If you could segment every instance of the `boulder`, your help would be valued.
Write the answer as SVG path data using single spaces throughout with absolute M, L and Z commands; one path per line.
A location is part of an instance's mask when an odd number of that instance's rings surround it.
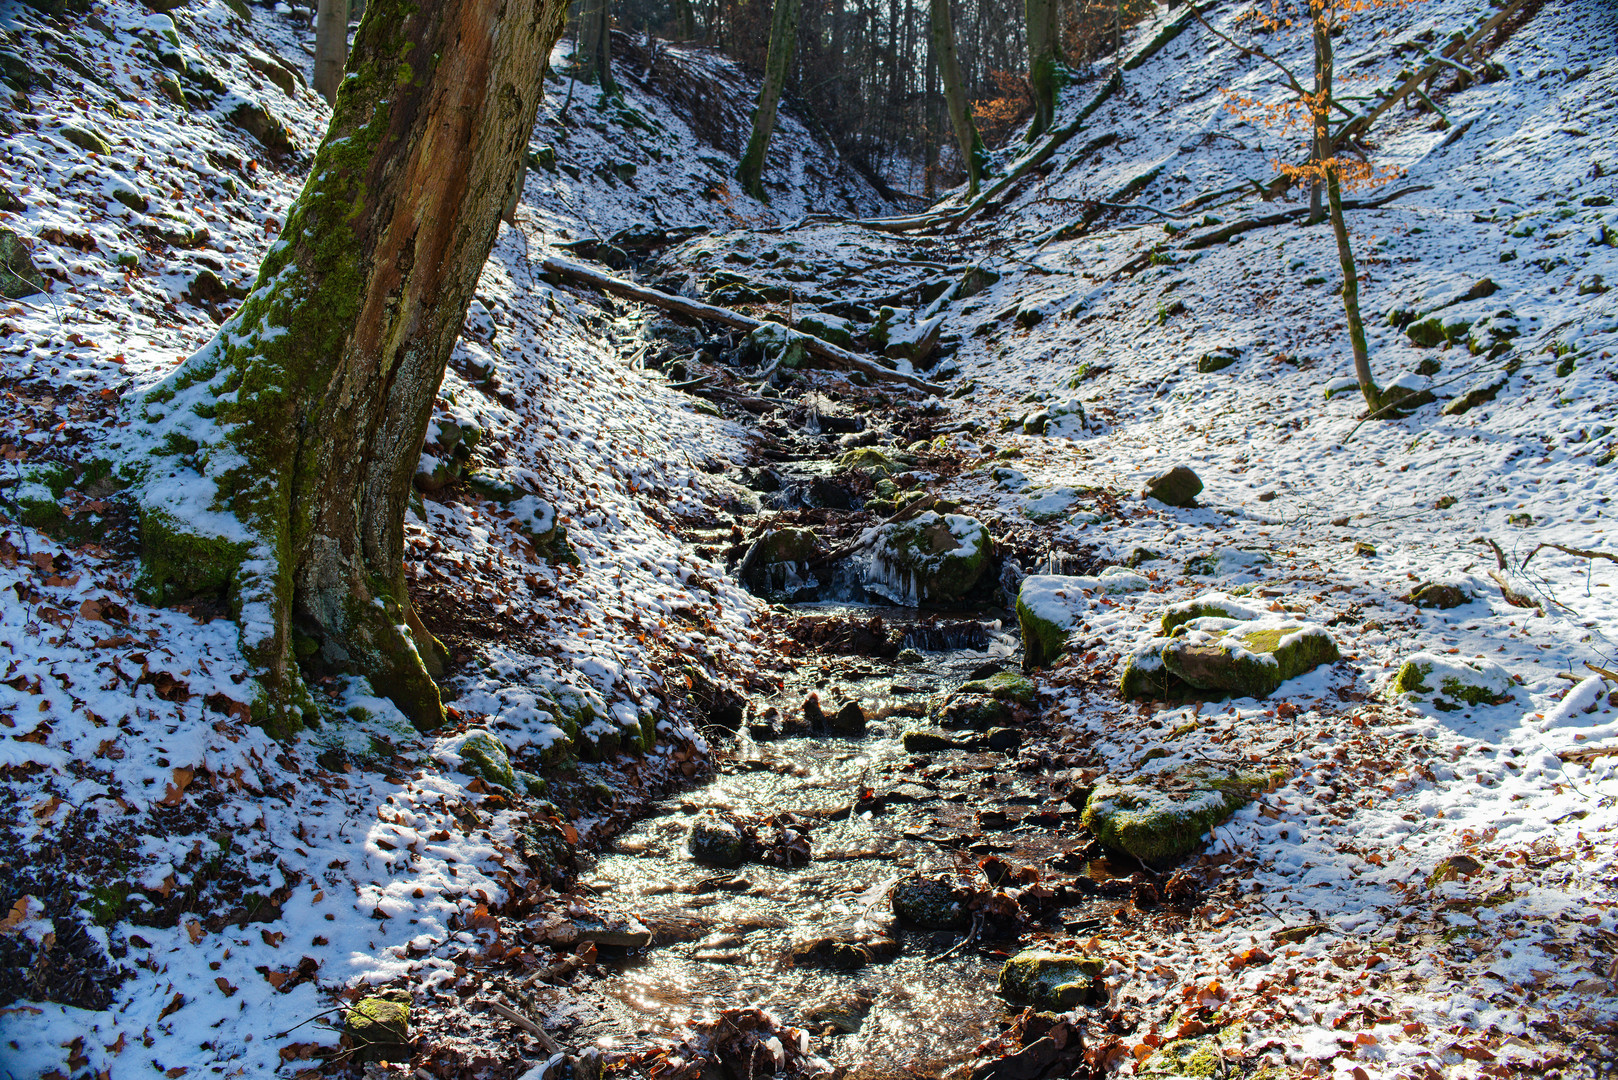
M 919 874 L 912 874 L 900 880 L 889 892 L 889 900 L 895 915 L 905 921 L 926 929 L 952 929 L 965 926 L 970 918 L 967 906 L 971 893 L 966 887 L 950 879 Z
M 946 728 L 983 730 L 1006 725 L 1017 718 L 1018 708 L 1032 705 L 1035 695 L 1035 685 L 1024 676 L 1015 672 L 1001 672 L 988 678 L 967 682 L 948 694 L 934 699 L 930 711 L 932 718 Z
M 0 295 L 8 299 L 18 299 L 46 291 L 46 279 L 32 262 L 30 252 L 18 235 L 10 229 L 0 228 Z
M 1260 550 L 1225 546 L 1195 555 L 1185 561 L 1185 570 L 1188 575 L 1221 577 L 1246 573 L 1258 567 L 1271 565 L 1274 561 L 1268 553 Z
M 1513 697 L 1514 680 L 1506 669 L 1486 659 L 1418 652 L 1405 659 L 1387 686 L 1386 695 L 1393 700 L 1409 695 L 1415 699 L 1430 699 L 1437 709 L 1453 711 L 1464 707 L 1504 703 Z
M 1241 351 L 1239 347 L 1229 346 L 1209 351 L 1199 358 L 1197 368 L 1198 373 L 1214 373 L 1225 369 L 1236 363 L 1240 357 Z
M 69 126 L 61 128 L 60 133 L 64 139 L 83 150 L 100 155 L 107 155 L 111 153 L 111 148 L 104 136 L 88 128 Z
M 1081 613 L 1090 608 L 1089 596 L 1094 593 L 1119 594 L 1142 591 L 1150 587 L 1150 580 L 1121 566 L 1106 567 L 1097 575 L 1030 575 L 1024 578 L 1019 587 L 1016 610 L 1024 644 L 1024 668 L 1029 671 L 1048 665 L 1066 650 L 1066 637 L 1078 624 Z
M 1173 641 L 1170 637 L 1156 637 L 1134 649 L 1120 669 L 1119 695 L 1126 700 L 1175 700 L 1195 695 L 1195 690 L 1174 675 L 1163 663 L 1162 652 Z
M 861 705 L 856 702 L 848 702 L 827 718 L 827 728 L 834 733 L 844 735 L 858 735 L 864 733 L 866 726 L 866 715 Z
M 361 1062 L 409 1061 L 412 1055 L 409 1033 L 410 1007 L 407 996 L 401 992 L 389 992 L 360 999 L 345 1015 L 345 1036 L 354 1049 L 354 1057 Z
M 1187 507 L 1195 505 L 1196 496 L 1203 490 L 1202 482 L 1195 472 L 1186 466 L 1180 465 L 1161 473 L 1147 481 L 1144 491 L 1146 496 L 1170 506 Z
M 835 459 L 834 466 L 837 470 L 859 472 L 875 477 L 887 478 L 905 471 L 905 466 L 894 456 L 876 447 L 860 447 L 845 451 Z
M 1223 1051 L 1215 1037 L 1205 1036 L 1197 1038 L 1178 1039 L 1163 1044 L 1137 1068 L 1136 1075 L 1171 1078 L 1210 1078 L 1226 1076 L 1229 1071 Z
M 868 590 L 901 604 L 942 606 L 963 601 L 984 576 L 991 560 L 993 545 L 988 529 L 979 521 L 963 515 L 927 511 L 910 520 L 883 525 L 866 534 L 863 585 Z
M 1081 821 L 1103 847 L 1153 864 L 1180 858 L 1196 849 L 1210 829 L 1226 820 L 1275 779 L 1272 775 L 1253 773 L 1217 773 L 1205 770 L 1158 773 L 1128 782 L 1105 779 L 1097 784 L 1086 802 Z
M 959 741 L 938 729 L 912 728 L 904 731 L 901 737 L 901 745 L 906 752 L 914 754 L 937 752 L 964 748 L 969 744 Z
M 1457 416 L 1494 400 L 1498 393 L 1508 385 L 1509 377 L 1502 375 L 1481 381 L 1475 384 L 1463 393 L 1445 404 L 1440 411 L 1447 416 Z
M 225 115 L 230 123 L 254 137 L 265 149 L 277 156 L 291 155 L 296 151 L 296 145 L 287 126 L 260 103 L 245 100 L 240 102 Z
M 1024 434 L 1052 437 L 1074 438 L 1083 436 L 1086 432 L 1087 419 L 1082 403 L 1075 398 L 1030 415 L 1023 422 Z
M 817 583 L 809 565 L 819 551 L 818 541 L 812 530 L 797 528 L 784 528 L 761 536 L 751 545 L 738 567 L 737 576 L 742 585 L 755 594 L 772 600 L 789 601 L 814 588 Z
M 1165 609 L 1161 617 L 1161 633 L 1165 636 L 1171 635 L 1176 628 L 1195 619 L 1210 616 L 1238 620 L 1256 620 L 1263 617 L 1264 612 L 1256 606 L 1244 603 L 1222 592 L 1214 592 L 1200 595 L 1190 600 L 1171 605 Z
M 695 861 L 719 867 L 733 867 L 741 865 L 747 857 L 747 841 L 739 827 L 711 812 L 706 812 L 693 819 L 687 841 L 687 850 Z
M 1067 1011 L 1080 1005 L 1095 1004 L 1106 999 L 1100 977 L 1106 963 L 1101 959 L 1034 949 L 1022 951 L 1006 961 L 999 976 L 998 993 L 1009 1000 L 1032 1005 L 1038 1009 L 1055 1012 Z
M 1171 639 L 1161 654 L 1164 666 L 1174 675 L 1195 689 L 1258 698 L 1268 697 L 1285 681 L 1340 658 L 1340 653 L 1328 630 L 1316 624 L 1273 620 L 1242 621 L 1205 617 L 1183 624 L 1183 632 Z

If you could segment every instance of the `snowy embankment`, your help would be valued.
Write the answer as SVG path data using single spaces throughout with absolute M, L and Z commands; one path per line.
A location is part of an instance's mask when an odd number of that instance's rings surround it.
M 1138 566 L 1154 583 L 1140 596 L 1091 595 L 1078 619 L 1076 660 L 1054 675 L 1071 740 L 1099 752 L 1108 772 L 1167 774 L 1210 765 L 1283 765 L 1290 777 L 1214 832 L 1211 861 L 1225 882 L 1200 929 L 1175 942 L 1126 930 L 1097 946 L 1127 969 L 1119 989 L 1139 1003 L 1186 995 L 1179 1028 L 1195 1035 L 1197 1015 L 1244 1025 L 1220 1040 L 1295 1066 L 1337 1075 L 1471 1075 L 1494 1070 L 1594 1069 L 1618 1011 L 1618 562 L 1618 290 L 1618 16 L 1608 4 L 1546 4 L 1489 56 L 1501 76 L 1443 96 L 1448 122 L 1396 108 L 1371 133 L 1377 162 L 1401 168 L 1411 193 L 1379 210 L 1350 212 L 1376 377 L 1431 390 L 1440 400 L 1402 420 L 1364 422 L 1358 393 L 1325 395 L 1350 367 L 1330 229 L 1282 225 L 1195 250 L 1183 238 L 1213 227 L 1200 210 L 1171 223 L 1137 209 L 1077 239 L 1038 243 L 1094 200 L 1155 169 L 1128 201 L 1170 210 L 1200 194 L 1267 180 L 1294 142 L 1230 115 L 1224 90 L 1278 102 L 1273 68 L 1234 57 L 1194 26 L 1137 72 L 1088 125 L 1118 138 L 1084 157 L 1085 135 L 993 220 L 997 237 L 1022 237 L 1021 259 L 984 260 L 1001 280 L 948 317 L 973 414 L 992 424 L 1077 395 L 1096 433 L 1056 439 L 1006 433 L 981 440 L 1019 460 L 989 463 L 952 495 L 1000 507 L 1005 527 L 1019 523 L 1031 492 L 1097 485 L 1132 490 L 1174 464 L 1190 465 L 1206 484 L 1197 509 L 1141 501 L 1103 522 L 1079 513 L 1053 537 L 1054 547 Z M 1110 684 L 1131 647 L 1150 638 L 1165 604 L 1232 587 L 1263 608 L 1330 626 L 1346 658 L 1288 684 L 1271 699 L 1195 707 L 1120 705 Z M 1438 1 L 1356 17 L 1336 55 L 1357 86 L 1387 86 L 1421 41 L 1441 40 L 1476 14 L 1471 5 Z M 1500 665 L 1513 679 L 1496 703 L 1468 704 L 1436 694 L 1391 699 L 1389 680 L 1417 650 Z M 1417 607 L 1404 599 L 1427 581 L 1458 586 L 1460 607 Z M 1417 322 L 1448 299 L 1439 319 L 1473 324 L 1438 340 L 1417 341 Z M 1227 223 L 1284 209 L 1251 198 L 1207 211 Z M 1301 71 L 1309 54 L 1279 33 L 1263 40 Z M 1239 36 L 1238 9 L 1209 17 Z M 1444 407 L 1477 388 L 1488 400 Z M 995 482 L 1009 464 L 1022 479 Z
M 500 916 L 533 911 L 585 832 L 622 817 L 636 800 L 699 768 L 703 692 L 746 677 L 754 602 L 676 537 L 682 521 L 731 496 L 714 474 L 744 450 L 741 428 L 704 414 L 622 361 L 625 327 L 537 278 L 538 244 L 651 219 L 652 199 L 683 223 L 775 218 L 770 210 L 737 194 L 719 211 L 710 190 L 724 181 L 687 125 L 628 81 L 627 104 L 662 133 L 634 144 L 681 175 L 663 178 L 652 161 L 611 200 L 536 167 L 518 229 L 503 227 L 438 404 L 406 533 L 416 600 L 455 655 L 450 729 L 421 737 L 362 686 L 332 677 L 321 684 L 322 723 L 282 746 L 248 723 L 249 678 L 230 622 L 206 606 L 158 611 L 135 600 L 134 528 L 106 477 L 125 399 L 204 344 L 244 293 L 298 190 L 327 109 L 304 85 L 306 29 L 289 14 L 201 1 L 163 15 L 117 0 L 82 18 L 47 19 L 15 4 L 0 14 L 11 108 L 1 128 L 0 220 L 51 287 L 0 306 L 0 423 L 9 472 L 0 545 L 0 830 L 6 910 L 0 912 L 0 1057 L 12 1071 L 293 1072 L 336 1044 L 332 1007 L 406 975 L 421 994 L 457 1001 L 476 990 L 461 961 L 501 937 Z M 541 124 L 561 166 L 597 172 L 623 133 L 578 99 L 567 138 Z M 832 208 L 877 206 L 861 183 L 835 168 L 822 188 Z M 788 122 L 781 150 L 794 161 L 817 154 L 802 129 Z M 587 761 L 656 733 L 656 747 L 603 765 Z M 548 790 L 523 774 L 542 765 L 558 767 Z M 553 77 L 547 107 L 553 117 L 569 87 Z

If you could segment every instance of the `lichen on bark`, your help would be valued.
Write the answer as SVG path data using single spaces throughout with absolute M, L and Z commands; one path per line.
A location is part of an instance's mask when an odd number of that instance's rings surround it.
M 123 467 L 141 506 L 144 593 L 165 604 L 207 593 L 225 598 L 241 626 L 243 650 L 260 675 L 255 714 L 278 736 L 299 728 L 309 705 L 293 646 L 294 633 L 318 642 L 318 663 L 363 674 L 418 726 L 433 727 L 444 716 L 432 672 L 441 666 L 438 647 L 411 607 L 403 577 L 403 513 L 432 405 L 508 196 L 520 179 L 541 85 L 533 75 L 560 33 L 563 6 L 556 0 L 459 0 L 420 6 L 404 0 L 372 0 L 357 33 L 328 133 L 244 304 L 209 343 L 145 394 L 134 395 Z

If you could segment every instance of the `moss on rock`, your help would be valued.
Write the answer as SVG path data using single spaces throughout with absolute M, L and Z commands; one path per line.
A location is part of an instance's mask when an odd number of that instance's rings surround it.
M 818 538 L 810 529 L 785 528 L 768 533 L 754 541 L 743 558 L 737 572 L 741 584 L 756 595 L 783 602 L 792 600 L 801 592 L 814 586 L 815 580 L 809 565 L 816 557 L 820 549 Z
M 345 1035 L 354 1049 L 354 1057 L 363 1062 L 409 1061 L 412 1055 L 409 1034 L 410 1007 L 407 995 L 397 992 L 361 998 L 347 1013 L 345 1019 Z
M 1125 783 L 1105 779 L 1092 790 L 1080 820 L 1106 849 L 1131 855 L 1147 863 L 1164 862 L 1193 852 L 1211 828 L 1223 822 L 1274 779 L 1267 774 L 1187 772 L 1156 774 L 1151 779 Z
M 901 604 L 944 605 L 963 601 L 983 577 L 991 560 L 993 545 L 988 529 L 979 521 L 959 514 L 943 514 L 929 510 L 908 521 L 885 525 L 876 530 L 867 544 L 868 560 L 864 575 L 864 587 Z
M 1162 636 L 1171 636 L 1176 628 L 1195 619 L 1211 616 L 1237 620 L 1255 620 L 1262 617 L 1263 612 L 1254 606 L 1243 603 L 1224 593 L 1216 592 L 1201 595 L 1191 600 L 1172 605 L 1164 610 L 1160 623 Z
M 1274 692 L 1282 683 L 1341 657 L 1329 632 L 1314 623 L 1242 621 L 1205 617 L 1183 624 L 1184 633 L 1170 640 L 1161 653 L 1162 664 L 1175 676 L 1197 690 L 1227 693 L 1247 697 L 1263 698 Z
M 520 790 L 518 780 L 510 760 L 509 750 L 500 739 L 487 730 L 478 729 L 465 734 L 456 751 L 462 760 L 461 771 L 479 777 L 486 783 L 515 792 Z
M 966 902 L 970 899 L 970 892 L 961 885 L 949 879 L 919 874 L 912 874 L 900 880 L 889 892 L 889 900 L 895 915 L 901 919 L 926 929 L 951 929 L 964 926 L 970 920 Z
M 1452 710 L 1468 706 L 1500 704 L 1511 699 L 1514 681 L 1508 671 L 1489 660 L 1418 652 L 1405 660 L 1387 686 L 1386 696 L 1395 699 L 1408 694 L 1416 698 L 1430 698 L 1438 709 Z
M 1062 1012 L 1086 1004 L 1099 1003 L 1105 997 L 1100 978 L 1106 962 L 1098 958 L 1071 955 L 1036 949 L 1020 952 L 1006 961 L 999 976 L 998 992 L 1009 1000 L 1030 1004 L 1042 1010 Z

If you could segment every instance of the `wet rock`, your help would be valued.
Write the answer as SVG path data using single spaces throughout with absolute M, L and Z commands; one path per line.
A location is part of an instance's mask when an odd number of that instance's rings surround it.
M 756 595 L 779 601 L 789 601 L 816 588 L 818 584 L 808 564 L 818 555 L 819 543 L 813 531 L 800 528 L 786 528 L 765 534 L 753 542 L 738 567 L 737 576 L 742 585 Z
M 829 718 L 828 727 L 834 733 L 845 735 L 858 735 L 864 733 L 866 726 L 866 715 L 861 705 L 856 702 L 848 702 Z
M 902 879 L 890 889 L 889 898 L 894 914 L 903 920 L 926 929 L 953 929 L 965 926 L 970 917 L 966 906 L 972 896 L 965 887 L 948 879 L 917 874 L 913 874 Z
M 1161 473 L 1147 481 L 1144 491 L 1146 496 L 1171 506 L 1185 507 L 1194 506 L 1196 497 L 1203 489 L 1202 482 L 1195 472 L 1188 467 L 1180 465 Z
M 965 748 L 966 744 L 937 729 L 912 728 L 904 731 L 901 737 L 901 744 L 906 752 L 914 754 L 937 752 Z
M 898 940 L 871 930 L 856 929 L 814 937 L 796 942 L 792 945 L 790 956 L 794 964 L 823 966 L 841 970 L 857 970 L 876 960 L 891 958 L 899 952 Z
M 409 1033 L 410 1006 L 408 993 L 390 991 L 361 999 L 347 1013 L 345 1019 L 345 1037 L 354 1048 L 354 1057 L 362 1062 L 409 1061 L 412 1055 Z
M 934 699 L 930 711 L 933 719 L 945 727 L 981 730 L 1004 726 L 1017 718 L 1020 707 L 1032 706 L 1035 695 L 1034 685 L 1027 677 L 1015 672 L 999 672 L 993 676 L 968 682 L 948 694 Z
M 852 1034 L 859 1031 L 874 1002 L 870 995 L 863 993 L 855 993 L 850 995 L 829 997 L 805 1006 L 801 1012 L 806 1022 L 823 1033 L 828 1029 L 841 1034 Z
M 867 543 L 868 560 L 864 568 L 863 583 L 868 590 L 906 605 L 945 605 L 962 601 L 984 577 L 991 559 L 993 545 L 988 529 L 975 519 L 958 514 L 942 514 L 929 510 L 910 520 L 881 526 Z
M 1023 734 L 1018 728 L 991 728 L 985 739 L 985 745 L 992 751 L 1007 753 L 1017 750 L 1022 744 Z
M 589 916 L 575 919 L 572 925 L 575 941 L 590 941 L 597 945 L 624 948 L 639 948 L 651 945 L 654 934 L 634 916 L 609 914 L 595 917 Z
M 1454 584 L 1431 582 L 1420 586 L 1409 594 L 1408 600 L 1413 606 L 1425 608 L 1451 609 L 1465 605 L 1471 602 L 1473 598 L 1465 590 Z
M 1264 620 L 1244 621 L 1204 617 L 1182 625 L 1182 633 L 1171 640 L 1161 653 L 1164 666 L 1176 677 L 1198 690 L 1223 692 L 1245 697 L 1266 698 L 1284 682 L 1340 658 L 1340 653 L 1328 630 L 1318 624 Z
M 1210 829 L 1224 821 L 1273 781 L 1271 774 L 1184 770 L 1159 774 L 1126 783 L 1108 779 L 1097 784 L 1086 802 L 1081 821 L 1107 850 L 1127 854 L 1150 864 L 1176 859 L 1196 849 Z
M 1417 652 L 1404 661 L 1386 688 L 1386 696 L 1393 700 L 1409 694 L 1416 699 L 1430 699 L 1439 710 L 1454 711 L 1465 707 L 1504 703 L 1513 697 L 1514 680 L 1506 669 L 1488 660 Z
M 687 849 L 695 861 L 715 866 L 726 867 L 740 866 L 745 860 L 747 853 L 747 841 L 739 826 L 707 811 L 693 820 L 687 840 Z
M 1105 991 L 1100 979 L 1105 963 L 1102 959 L 1038 950 L 1025 950 L 1006 961 L 999 978 L 998 992 L 1009 1000 L 1030 1004 L 1041 1009 L 1059 1012 L 1105 1000 Z
M 0 228 L 0 295 L 8 299 L 22 298 L 46 291 L 46 279 L 31 261 L 31 254 L 18 235 L 10 229 Z
M 827 730 L 827 718 L 819 699 L 818 694 L 811 693 L 806 699 L 802 707 L 802 716 L 809 729 L 817 732 Z
M 1171 605 L 1164 610 L 1160 620 L 1161 634 L 1166 637 L 1171 635 L 1180 626 L 1199 618 L 1211 616 L 1243 621 L 1262 619 L 1265 613 L 1259 607 L 1238 600 L 1224 593 L 1215 592 L 1200 595 L 1190 600 Z

